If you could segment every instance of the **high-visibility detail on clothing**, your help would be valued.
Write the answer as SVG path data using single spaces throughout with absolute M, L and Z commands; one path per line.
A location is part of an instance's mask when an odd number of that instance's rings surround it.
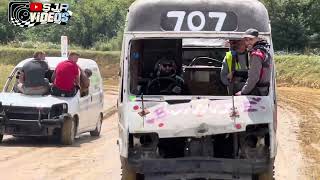
M 233 71 L 232 70 L 232 59 L 233 57 L 231 51 L 228 51 L 226 54 L 226 58 L 229 72 Z M 239 70 L 240 68 L 240 66 L 239 62 L 236 62 L 235 66 L 235 70 Z

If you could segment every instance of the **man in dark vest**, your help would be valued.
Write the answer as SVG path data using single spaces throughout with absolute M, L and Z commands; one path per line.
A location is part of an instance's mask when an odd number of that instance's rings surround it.
M 241 91 L 237 92 L 236 95 L 259 95 L 264 96 L 268 94 L 270 84 L 271 74 L 271 62 L 272 58 L 269 51 L 270 45 L 266 41 L 259 38 L 259 32 L 255 29 L 248 29 L 245 33 L 244 39 L 247 47 L 249 51 L 250 62 L 248 74 L 248 78 L 244 86 Z

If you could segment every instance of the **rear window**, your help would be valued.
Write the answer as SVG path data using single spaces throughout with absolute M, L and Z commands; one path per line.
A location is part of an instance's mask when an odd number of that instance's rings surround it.
M 131 45 L 129 70 L 130 82 L 130 92 L 135 95 L 195 95 L 227 95 L 227 90 L 220 80 L 220 73 L 223 59 L 228 48 L 224 39 L 213 39 L 207 43 L 199 43 L 203 39 L 144 39 L 142 40 L 132 40 Z M 179 87 L 173 91 L 180 92 L 178 93 L 171 93 L 175 86 Z M 170 67 L 174 61 L 174 68 Z

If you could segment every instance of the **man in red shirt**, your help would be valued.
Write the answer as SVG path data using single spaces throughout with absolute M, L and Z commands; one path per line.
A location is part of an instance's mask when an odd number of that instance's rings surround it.
M 80 54 L 73 52 L 69 54 L 68 60 L 62 62 L 58 64 L 56 68 L 52 78 L 53 80 L 53 85 L 51 90 L 51 94 L 56 96 L 71 97 L 75 96 L 77 93 L 77 91 L 80 87 L 80 69 L 77 64 L 76 64 L 80 55 Z

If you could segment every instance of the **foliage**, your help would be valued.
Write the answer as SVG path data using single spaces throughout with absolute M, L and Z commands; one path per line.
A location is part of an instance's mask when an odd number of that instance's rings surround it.
M 274 0 L 262 0 L 269 12 L 271 21 L 272 30 L 274 45 L 275 50 L 294 51 L 303 51 L 307 50 L 307 52 L 311 49 L 320 47 L 320 34 L 319 36 L 320 28 L 320 1 L 316 0 L 284 0 L 280 1 Z
M 106 40 L 103 39 L 96 42 L 94 44 L 92 48 L 93 49 L 99 51 L 106 51 L 119 50 L 121 49 L 122 37 L 123 37 L 121 32 L 118 32 L 118 35 L 109 40 L 108 39 Z
M 4 47 L 0 49 L 0 64 L 8 64 L 15 65 L 21 61 L 22 60 L 32 57 L 32 56 L 35 51 L 34 49 L 18 48 L 12 48 Z M 98 62 L 99 63 L 107 63 L 111 64 L 118 63 L 119 61 L 119 52 L 117 51 L 110 51 L 106 52 L 98 51 L 85 50 L 81 49 L 76 49 L 78 50 L 73 50 L 81 54 L 81 58 L 87 58 L 92 59 Z M 60 50 L 48 49 L 40 49 L 43 50 L 47 55 L 48 56 L 56 56 L 61 57 Z
M 63 35 L 67 35 L 71 43 L 81 47 L 90 48 L 97 42 L 111 43 L 103 46 L 108 46 L 107 50 L 119 49 L 119 33 L 123 31 L 126 13 L 129 6 L 133 0 L 97 0 L 93 1 L 85 0 L 53 0 L 49 2 L 60 2 L 69 3 L 70 9 L 73 13 L 73 15 L 67 25 L 63 26 L 55 24 L 47 25 L 42 25 L 26 29 L 22 28 L 16 27 L 8 23 L 7 19 L 7 14 L 8 0 L 1 0 L 0 13 L 0 43 L 6 44 L 12 41 L 46 42 L 50 42 L 56 44 L 60 44 L 60 37 Z
M 9 76 L 11 72 L 14 67 L 15 66 L 11 65 L 0 64 L 0 70 L 1 68 L 0 75 L 0 91 L 2 91 L 2 89 L 6 81 L 8 76 Z
M 54 44 L 60 44 L 60 35 L 67 35 L 70 40 L 70 44 L 90 49 L 99 50 L 119 50 L 121 46 L 122 33 L 124 26 L 126 13 L 129 6 L 134 0 L 97 0 L 93 1 L 89 0 L 50 0 L 50 2 L 61 2 L 70 4 L 70 10 L 74 13 L 67 26 L 55 25 L 42 25 L 27 29 L 19 28 L 12 25 L 7 22 L 7 14 L 8 0 L 0 0 L 0 43 L 5 44 L 13 42 L 25 41 L 28 43 L 19 47 L 31 46 L 35 42 L 50 42 Z M 298 51 L 308 53 L 314 51 L 313 49 L 320 48 L 320 0 L 261 0 L 268 9 L 271 21 L 274 46 L 275 50 L 288 51 Z

